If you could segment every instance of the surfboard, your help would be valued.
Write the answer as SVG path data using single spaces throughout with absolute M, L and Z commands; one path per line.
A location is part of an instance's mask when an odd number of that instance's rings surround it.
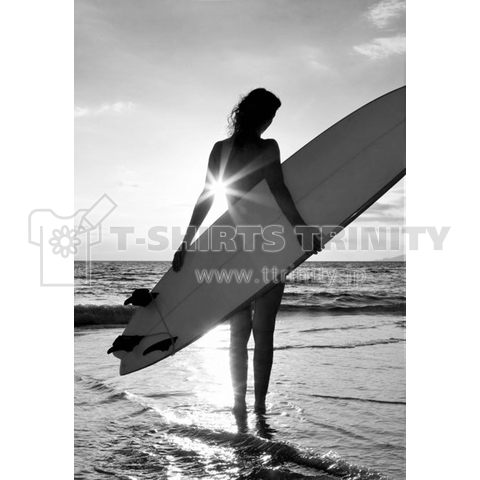
M 273 287 L 279 279 L 305 261 L 311 254 L 302 249 L 292 227 L 278 206 L 264 179 L 223 215 L 189 247 L 183 267 L 178 273 L 170 269 L 151 291 L 152 299 L 136 311 L 121 336 L 117 338 L 109 351 L 120 359 L 120 374 L 125 375 L 152 365 L 180 351 Z M 300 213 L 308 224 L 321 227 L 321 240 L 324 245 L 372 205 L 405 175 L 406 112 L 406 87 L 402 87 L 378 98 L 352 113 L 315 138 L 282 164 L 285 182 Z M 234 240 L 242 238 L 242 249 Z M 263 235 L 255 234 L 262 228 Z M 233 239 L 230 232 L 237 232 Z

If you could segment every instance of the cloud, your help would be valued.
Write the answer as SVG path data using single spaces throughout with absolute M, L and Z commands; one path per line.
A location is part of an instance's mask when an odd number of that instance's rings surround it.
M 373 222 L 378 222 L 390 225 L 405 224 L 405 210 L 404 197 L 398 198 L 397 196 L 394 198 L 390 197 L 390 199 L 385 202 L 383 201 L 374 203 L 368 210 L 363 213 L 359 219 L 360 223 L 370 224 Z M 390 191 L 388 195 L 392 195 Z
M 368 57 L 373 60 L 379 60 L 387 58 L 393 55 L 405 53 L 406 49 L 406 40 L 405 35 L 400 35 L 395 37 L 377 38 L 368 43 L 358 45 L 353 47 L 356 52 L 360 54 Z
M 122 187 L 137 188 L 142 188 L 142 186 L 138 183 L 126 181 L 123 181 L 118 183 L 118 185 Z
M 104 114 L 109 113 L 119 114 L 132 109 L 137 105 L 132 102 L 116 102 L 112 104 L 103 104 L 99 107 L 94 108 L 84 107 L 75 106 L 74 111 L 74 116 L 77 117 L 96 116 Z
M 406 4 L 406 0 L 383 0 L 378 3 L 370 7 L 366 13 L 364 14 L 375 27 L 382 29 L 389 27 L 390 32 L 402 32 L 394 36 L 386 37 L 379 37 L 375 38 L 369 42 L 354 46 L 353 49 L 360 54 L 368 57 L 372 60 L 381 60 L 394 55 L 405 53 L 406 49 L 406 41 L 403 22 L 405 18 Z M 397 19 L 402 19 L 402 25 L 398 22 L 392 26 Z
M 76 106 L 74 108 L 74 116 L 77 117 L 87 116 L 89 114 L 89 110 L 87 108 L 83 108 Z
M 384 0 L 379 3 L 369 8 L 368 12 L 365 14 L 372 23 L 379 28 L 384 28 L 391 24 L 392 21 L 404 15 L 406 10 L 406 0 Z

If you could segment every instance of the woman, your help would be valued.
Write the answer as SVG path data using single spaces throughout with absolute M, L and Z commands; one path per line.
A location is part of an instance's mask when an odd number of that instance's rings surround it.
M 281 103 L 275 95 L 262 88 L 257 88 L 242 98 L 229 117 L 231 136 L 215 144 L 210 155 L 205 186 L 194 208 L 187 233 L 181 246 L 174 256 L 173 265 L 174 271 L 179 271 L 183 264 L 187 249 L 212 206 L 215 182 L 222 182 L 226 187 L 225 191 L 229 208 L 247 193 L 259 182 L 265 178 L 279 206 L 292 226 L 306 226 L 296 207 L 284 182 L 278 144 L 274 139 L 262 139 L 261 136 L 270 125 Z M 276 317 L 281 301 L 285 285 L 280 282 L 252 304 L 232 317 L 230 321 L 231 329 L 230 364 L 234 396 L 234 414 L 239 415 L 246 414 L 246 399 L 248 358 L 247 345 L 252 329 L 255 343 L 254 362 L 255 412 L 265 413 L 265 402 L 273 360 L 273 337 Z M 303 227 L 302 232 L 307 234 L 304 238 L 312 238 Z M 319 251 L 319 246 L 316 241 L 314 250 Z M 319 233 L 312 226 L 312 233 Z

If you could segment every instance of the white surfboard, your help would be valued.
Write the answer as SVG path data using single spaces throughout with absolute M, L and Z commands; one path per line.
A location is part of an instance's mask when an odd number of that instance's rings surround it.
M 243 199 L 216 221 L 190 248 L 181 271 L 176 273 L 171 268 L 152 290 L 157 298 L 145 307 L 139 307 L 112 350 L 115 356 L 121 359 L 120 374 L 124 375 L 142 369 L 178 352 L 247 305 L 274 285 L 275 276 L 293 270 L 311 255 L 302 250 L 291 226 L 279 208 L 266 182 L 262 181 Z M 307 223 L 322 227 L 322 243 L 326 242 L 360 215 L 405 175 L 405 130 L 406 88 L 402 87 L 373 101 L 348 116 L 314 139 L 282 164 L 285 182 L 300 213 Z M 276 226 L 269 231 L 270 242 L 263 243 L 264 249 L 258 246 L 260 236 L 248 236 L 243 249 L 232 249 L 230 239 L 226 238 L 222 246 L 218 241 L 218 226 L 231 227 L 246 226 Z M 208 238 L 214 239 L 223 251 L 205 251 Z M 282 229 L 281 238 L 273 236 Z

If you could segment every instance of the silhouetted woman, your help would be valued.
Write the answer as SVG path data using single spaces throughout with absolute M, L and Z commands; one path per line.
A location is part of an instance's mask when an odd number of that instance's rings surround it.
M 187 233 L 181 246 L 174 256 L 173 267 L 176 272 L 181 269 L 187 249 L 212 206 L 216 182 L 223 182 L 229 208 L 252 189 L 259 182 L 265 178 L 279 206 L 292 226 L 306 226 L 294 204 L 289 191 L 284 182 L 280 159 L 280 152 L 277 142 L 272 139 L 262 139 L 261 136 L 270 125 L 281 103 L 275 95 L 262 88 L 257 88 L 242 98 L 229 117 L 231 136 L 215 144 L 210 155 L 205 186 L 194 208 Z M 248 358 L 247 345 L 252 329 L 255 343 L 254 358 L 255 412 L 265 413 L 265 402 L 273 360 L 273 337 L 276 317 L 281 301 L 285 285 L 280 282 L 250 305 L 232 317 L 230 321 L 231 328 L 230 363 L 234 397 L 234 414 L 241 415 L 246 413 L 246 399 Z

